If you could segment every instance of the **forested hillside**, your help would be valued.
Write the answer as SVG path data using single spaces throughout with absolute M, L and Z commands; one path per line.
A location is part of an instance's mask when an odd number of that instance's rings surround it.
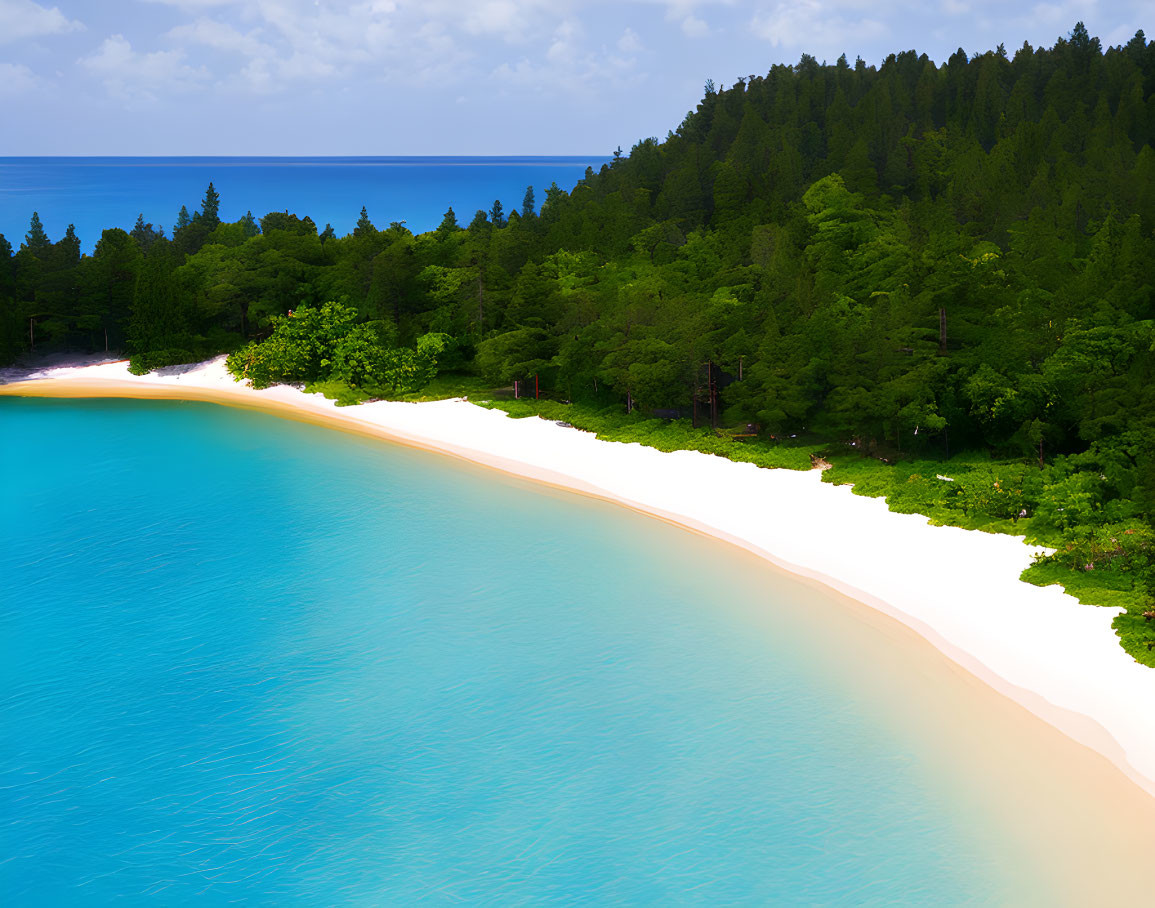
M 462 228 L 451 208 L 438 230 L 414 237 L 400 222 L 378 230 L 364 211 L 357 229 L 345 238 L 289 212 L 221 224 L 212 187 L 195 215 L 182 210 L 170 240 L 150 225 L 104 233 L 93 255 L 82 257 L 74 234 L 50 243 L 36 219 L 18 253 L 0 240 L 1 356 L 8 361 L 30 348 L 124 349 L 144 368 L 230 351 L 278 332 L 275 347 L 246 347 L 233 364 L 261 363 L 263 381 L 334 378 L 372 391 L 398 387 L 398 369 L 428 376 L 432 350 L 444 368 L 475 372 L 498 384 L 534 378 L 555 397 L 605 406 L 690 412 L 693 397 L 724 426 L 753 424 L 763 437 L 801 434 L 855 446 L 889 458 L 945 459 L 961 451 L 1020 465 L 1013 495 L 997 481 L 985 507 L 993 517 L 1040 517 L 1039 527 L 1071 534 L 1070 566 L 1150 573 L 1155 461 L 1155 49 L 1140 32 L 1124 46 L 1103 49 L 1081 24 L 1050 48 L 954 55 L 941 67 L 911 50 L 878 65 L 802 61 L 707 90 L 699 105 L 663 140 L 645 139 L 567 192 L 551 186 L 538 211 L 531 188 L 520 210 L 479 212 Z M 301 356 L 303 330 L 283 317 L 302 308 L 328 336 L 329 347 Z

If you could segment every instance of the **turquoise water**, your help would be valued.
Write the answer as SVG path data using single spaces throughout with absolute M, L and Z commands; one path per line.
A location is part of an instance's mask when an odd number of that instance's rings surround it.
M 163 226 L 169 237 L 181 205 L 196 212 L 210 180 L 221 195 L 221 217 L 236 221 L 249 209 L 259 218 L 268 212 L 287 210 L 313 219 L 320 229 L 330 222 L 339 236 L 351 232 L 364 205 L 374 223 L 383 230 L 392 221 L 403 221 L 416 233 L 437 227 L 446 209 L 452 205 L 462 226 L 467 225 L 477 209 L 487 210 L 500 198 L 506 212 L 520 208 L 526 187 L 533 184 L 539 207 L 552 181 L 569 192 L 588 167 L 598 170 L 609 158 L 593 156 L 555 157 L 502 157 L 309 157 L 260 158 L 248 157 L 190 158 L 168 157 L 0 157 L 0 231 L 17 250 L 27 232 L 32 211 L 37 211 L 51 240 L 57 241 L 70 223 L 75 225 L 84 251 L 91 252 L 105 227 L 131 229 L 141 212 L 147 222 Z
M 1012 902 L 1014 853 L 951 790 L 951 780 L 918 733 L 919 717 L 895 719 L 894 703 L 879 703 L 837 629 L 838 609 L 816 602 L 814 591 L 726 547 L 607 504 L 542 490 L 445 459 L 255 413 L 188 402 L 0 400 L 0 889 L 9 905 L 536 903 L 950 904 Z

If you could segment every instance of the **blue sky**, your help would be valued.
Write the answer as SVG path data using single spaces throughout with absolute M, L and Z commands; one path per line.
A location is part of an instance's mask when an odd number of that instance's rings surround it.
M 803 51 L 833 62 L 841 53 L 877 64 L 890 52 L 915 48 L 941 62 L 960 46 L 971 54 L 997 46 L 1050 45 L 1081 19 L 1107 46 L 1126 42 L 1139 27 L 1155 33 L 1155 0 L 1066 0 L 1034 3 L 984 0 L 375 0 L 0 0 L 0 154 L 371 154 L 604 154 L 649 135 L 665 136 L 697 102 L 707 77 L 722 86 L 780 63 L 795 63 Z

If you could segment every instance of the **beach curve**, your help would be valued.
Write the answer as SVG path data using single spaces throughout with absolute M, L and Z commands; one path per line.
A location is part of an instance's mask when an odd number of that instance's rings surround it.
M 1155 726 L 1149 705 L 1155 703 L 1155 672 L 1133 661 L 1120 647 L 1110 624 L 1119 610 L 1082 605 L 1056 587 L 1037 587 L 1018 580 L 1036 550 L 1016 537 L 931 525 L 925 516 L 891 513 L 883 500 L 854 496 L 849 488 L 822 484 L 819 472 L 773 471 L 690 450 L 666 453 L 634 443 L 615 443 L 535 417 L 517 420 L 459 399 L 418 404 L 380 401 L 340 409 L 331 401 L 286 385 L 258 391 L 233 380 L 220 357 L 194 367 L 137 377 L 129 373 L 125 362 L 48 369 L 0 386 L 0 395 L 68 398 L 115 397 L 196 400 L 266 411 L 448 455 L 550 486 L 607 500 L 737 545 L 790 572 L 831 588 L 904 624 L 968 672 L 1078 742 L 1106 757 L 1148 794 L 1155 796 Z

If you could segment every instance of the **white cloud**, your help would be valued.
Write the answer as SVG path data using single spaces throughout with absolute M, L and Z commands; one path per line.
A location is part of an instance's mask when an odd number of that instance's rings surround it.
M 464 23 L 467 30 L 476 34 L 493 34 L 515 39 L 524 35 L 527 9 L 522 8 L 536 5 L 517 2 L 517 0 L 482 0 L 482 2 L 470 4 L 464 18 Z
M 860 47 L 886 34 L 887 29 L 881 21 L 868 14 L 884 12 L 882 3 L 872 3 L 867 0 L 791 0 L 791 2 L 776 2 L 756 12 L 750 22 L 751 32 L 776 47 L 797 47 L 814 56 L 834 58 L 851 46 Z
M 1141 26 L 1136 24 L 1124 23 L 1111 30 L 1103 35 L 1101 40 L 1105 47 L 1123 45 L 1129 42 L 1134 36 Z
M 201 18 L 192 23 L 175 27 L 168 32 L 166 36 L 180 43 L 201 45 L 225 52 L 237 53 L 248 57 L 263 56 L 270 56 L 275 53 L 272 47 L 259 39 L 255 31 L 242 33 L 230 25 L 211 19 Z
M 499 84 L 539 94 L 560 93 L 573 98 L 595 99 L 601 97 L 600 90 L 607 85 L 621 86 L 625 80 L 636 80 L 641 77 L 635 56 L 621 56 L 604 48 L 596 51 L 584 48 L 581 43 L 582 31 L 576 24 L 567 20 L 558 26 L 543 58 L 538 61 L 525 57 L 514 63 L 501 63 L 488 76 Z M 617 42 L 621 51 L 623 40 L 626 48 L 637 49 L 640 45 L 631 31 Z
M 150 46 L 134 35 L 141 51 L 177 55 L 151 64 L 184 65 L 183 84 L 260 93 L 358 91 L 360 86 L 446 87 L 454 98 L 464 87 L 492 80 L 537 91 L 543 86 L 594 83 L 600 70 L 619 73 L 644 64 L 655 70 L 679 65 L 676 45 L 683 37 L 698 41 L 697 53 L 719 57 L 718 35 L 723 32 L 744 61 L 789 56 L 803 51 L 826 59 L 875 51 L 901 31 L 899 23 L 930 16 L 957 26 L 986 22 L 987 12 L 1006 6 L 1006 0 L 787 0 L 137 0 L 170 7 L 180 22 Z M 1041 6 L 1028 14 L 1046 22 L 1071 13 L 1094 6 L 1097 0 L 1028 0 Z M 759 40 L 784 50 L 784 54 L 750 49 Z M 1029 6 L 1005 14 L 1027 16 Z M 109 80 L 117 89 L 128 82 Z M 1116 0 L 1134 4 L 1150 0 Z M 203 67 L 212 77 L 199 77 Z
M 637 4 L 647 6 L 657 6 L 665 8 L 665 20 L 675 24 L 688 36 L 697 37 L 707 34 L 709 30 L 707 23 L 697 14 L 703 7 L 741 7 L 741 0 L 632 0 Z
M 314 87 L 356 77 L 426 85 L 476 77 L 492 68 L 492 62 L 478 66 L 477 58 L 500 55 L 498 43 L 533 46 L 532 56 L 559 66 L 571 66 L 582 52 L 583 33 L 579 23 L 564 16 L 572 0 L 480 0 L 469 5 L 456 0 L 250 0 L 143 0 L 183 9 L 194 15 L 216 8 L 211 18 L 203 16 L 171 29 L 164 37 L 196 58 L 207 49 L 244 58 L 230 74 L 221 61 L 211 61 L 220 85 L 243 86 L 260 93 L 289 89 L 295 82 L 308 81 Z
M 1096 0 L 1068 0 L 1068 2 L 1050 3 L 1038 3 L 1031 8 L 1028 16 L 1022 17 L 1037 25 L 1041 25 L 1045 23 L 1054 29 L 1059 30 L 1065 35 L 1074 23 L 1081 20 L 1090 20 L 1093 16 L 1097 5 Z
M 81 22 L 69 19 L 56 7 L 46 8 L 30 0 L 0 0 L 0 43 L 10 43 L 32 38 L 84 30 L 85 26 Z
M 709 34 L 709 27 L 705 21 L 693 15 L 688 15 L 682 20 L 681 27 L 683 33 L 689 37 L 697 38 L 705 36 Z
M 641 41 L 636 33 L 630 28 L 627 27 L 617 42 L 617 47 L 620 52 L 627 54 L 633 54 L 642 50 L 643 46 Z
M 30 69 L 22 64 L 7 63 L 0 63 L 0 96 L 11 97 L 28 94 L 39 86 L 40 80 Z
M 242 1 L 240 0 L 142 0 L 142 2 L 178 7 L 187 10 L 202 10 L 210 8 L 237 5 Z
M 106 39 L 95 53 L 78 61 L 80 65 L 100 78 L 111 95 L 127 102 L 153 102 L 162 91 L 187 89 L 209 78 L 206 70 L 189 66 L 185 61 L 185 54 L 182 50 L 141 53 L 134 51 L 129 41 L 123 35 L 115 34 Z
M 555 64 L 572 64 L 580 51 L 581 29 L 574 21 L 566 20 L 555 29 L 552 41 L 546 53 L 546 58 Z

